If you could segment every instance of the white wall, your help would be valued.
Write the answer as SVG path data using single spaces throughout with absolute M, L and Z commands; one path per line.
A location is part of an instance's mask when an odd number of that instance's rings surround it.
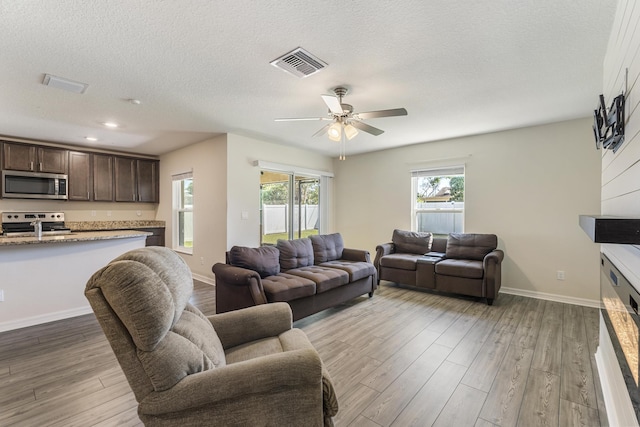
M 332 161 L 330 157 L 291 147 L 274 144 L 251 138 L 232 134 L 228 134 L 227 159 L 227 191 L 228 195 L 227 226 L 227 248 L 237 245 L 248 246 L 258 246 L 260 242 L 259 213 L 259 198 L 260 168 L 253 165 L 258 160 L 329 172 L 333 169 Z M 241 215 L 243 211 L 248 214 L 248 218 L 244 221 Z
M 628 69 L 628 83 L 625 109 L 626 115 L 625 141 L 616 153 L 609 150 L 602 150 L 602 176 L 601 211 L 605 215 L 640 217 L 640 108 L 640 87 L 640 56 L 638 52 L 640 48 L 640 7 L 632 0 L 619 0 L 618 7 L 604 63 L 603 93 L 608 107 L 612 99 L 625 89 L 625 70 Z M 640 248 L 629 245 L 603 245 L 603 251 L 637 289 L 640 289 Z M 595 93 L 593 100 L 597 100 Z
M 594 304 L 599 297 L 598 250 L 578 226 L 578 214 L 599 213 L 600 155 L 594 147 L 590 118 L 456 139 L 426 143 L 390 150 L 347 157 L 346 161 L 335 161 L 336 185 L 335 193 L 336 227 L 343 235 L 348 246 L 366 249 L 374 255 L 376 245 L 390 240 L 394 228 L 411 229 L 411 206 L 410 169 L 465 164 L 465 232 L 495 233 L 499 239 L 499 247 L 505 251 L 502 286 L 524 293 Z M 555 274 L 559 270 L 565 271 L 565 281 L 558 281 Z
M 160 157 L 160 203 L 158 207 L 157 219 L 166 221 L 166 246 L 173 248 L 172 197 L 172 175 L 186 172 L 193 171 L 194 225 L 193 254 L 181 254 L 196 277 L 213 279 L 211 268 L 215 262 L 224 261 L 224 252 L 226 248 L 227 231 L 226 226 L 227 194 L 227 167 L 226 163 L 227 149 L 227 136 L 223 135 L 166 154 Z

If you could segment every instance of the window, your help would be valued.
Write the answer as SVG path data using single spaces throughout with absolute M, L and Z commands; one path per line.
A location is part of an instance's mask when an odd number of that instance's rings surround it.
M 191 254 L 193 250 L 193 175 L 191 171 L 187 173 L 172 175 L 173 185 L 173 249 L 177 251 Z
M 456 232 L 464 232 L 464 166 L 412 171 L 412 230 L 430 232 L 437 235 L 445 235 Z
M 261 244 L 276 244 L 278 239 L 294 239 L 307 237 L 311 235 L 319 234 L 320 222 L 320 178 L 312 176 L 276 171 L 262 170 L 260 176 Z

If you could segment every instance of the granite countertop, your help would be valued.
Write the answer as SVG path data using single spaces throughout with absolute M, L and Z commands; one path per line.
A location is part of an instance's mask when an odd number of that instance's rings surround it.
M 37 244 L 46 243 L 61 243 L 106 240 L 140 237 L 145 237 L 153 234 L 145 231 L 125 230 L 114 230 L 112 231 L 98 231 L 76 232 L 61 235 L 43 236 L 40 240 L 33 237 L 8 237 L 0 236 L 0 246 Z
M 119 221 L 77 221 L 79 222 L 66 221 L 64 225 L 74 231 L 85 231 L 108 230 L 120 230 L 146 228 L 165 228 L 165 221 L 149 220 L 123 220 Z

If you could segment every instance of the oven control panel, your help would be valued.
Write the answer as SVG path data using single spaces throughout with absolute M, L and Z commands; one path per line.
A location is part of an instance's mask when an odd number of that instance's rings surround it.
M 15 223 L 30 222 L 36 219 L 40 219 L 43 222 L 64 222 L 64 212 L 3 212 L 1 216 L 2 223 Z

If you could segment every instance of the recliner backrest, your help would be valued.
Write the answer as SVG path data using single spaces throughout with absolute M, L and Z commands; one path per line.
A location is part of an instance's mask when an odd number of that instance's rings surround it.
M 446 250 L 446 258 L 476 260 L 483 260 L 486 255 L 497 248 L 497 236 L 493 234 L 452 233 L 448 235 Z
M 200 311 L 189 303 L 193 288 L 193 281 L 190 271 L 183 259 L 169 249 L 162 247 L 150 247 L 130 251 L 117 258 L 93 275 L 87 283 L 85 293 L 139 402 L 151 390 L 160 391 L 171 388 L 185 376 L 226 364 L 223 347 L 210 322 Z

